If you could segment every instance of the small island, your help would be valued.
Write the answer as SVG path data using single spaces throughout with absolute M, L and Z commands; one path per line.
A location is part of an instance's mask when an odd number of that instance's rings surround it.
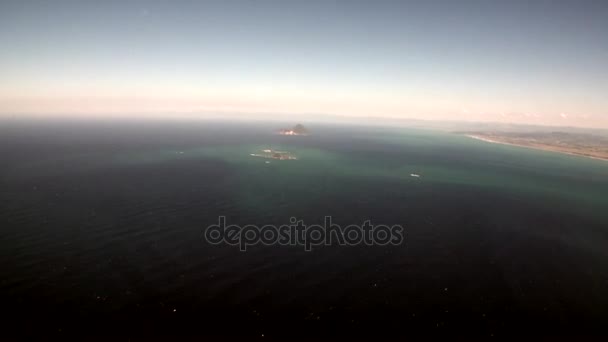
M 286 160 L 295 160 L 298 158 L 289 152 L 285 151 L 281 151 L 269 149 L 265 149 L 258 153 L 251 153 L 250 156 L 263 158 L 267 159 Z
M 298 124 L 293 127 L 294 128 L 288 129 L 282 129 L 278 131 L 278 134 L 282 135 L 295 136 L 304 136 L 309 135 L 309 131 L 302 125 Z

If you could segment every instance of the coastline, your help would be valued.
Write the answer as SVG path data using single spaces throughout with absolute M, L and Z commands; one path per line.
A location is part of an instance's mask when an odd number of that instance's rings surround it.
M 608 158 L 597 157 L 584 154 L 561 150 L 557 148 L 551 148 L 547 146 L 533 146 L 508 142 L 497 140 L 487 138 L 475 135 L 471 135 L 467 134 L 466 136 L 470 138 L 490 143 L 506 145 L 525 148 L 543 151 L 553 152 L 558 153 L 565 154 L 573 156 L 583 157 L 608 162 Z

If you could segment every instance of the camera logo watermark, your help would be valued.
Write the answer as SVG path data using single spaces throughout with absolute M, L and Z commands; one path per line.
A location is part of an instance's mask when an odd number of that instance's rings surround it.
M 235 225 L 226 225 L 226 216 L 220 216 L 217 224 L 208 226 L 204 234 L 205 240 L 212 245 L 225 244 L 239 246 L 240 251 L 246 251 L 247 247 L 259 244 L 268 245 L 303 246 L 306 251 L 311 251 L 313 246 L 327 246 L 331 245 L 348 246 L 363 245 L 372 246 L 401 245 L 404 240 L 404 228 L 399 225 L 372 225 L 369 219 L 361 225 L 352 224 L 344 227 L 333 223 L 331 216 L 325 216 L 323 225 L 306 225 L 302 220 L 298 220 L 294 217 L 290 217 L 290 224 L 278 225 L 247 225 L 243 226 Z

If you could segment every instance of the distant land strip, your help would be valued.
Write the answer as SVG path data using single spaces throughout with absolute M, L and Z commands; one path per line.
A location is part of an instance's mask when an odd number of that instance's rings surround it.
M 560 132 L 529 132 L 525 133 L 503 132 L 457 132 L 471 138 L 490 143 L 495 143 L 515 146 L 535 149 L 591 158 L 599 160 L 608 161 L 608 138 L 604 137 L 587 134 L 580 134 Z

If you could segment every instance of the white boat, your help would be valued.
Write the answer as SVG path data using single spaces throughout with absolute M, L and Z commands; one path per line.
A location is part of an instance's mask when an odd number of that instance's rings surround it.
M 411 173 L 410 176 L 413 177 L 419 178 L 421 176 L 419 174 Z

